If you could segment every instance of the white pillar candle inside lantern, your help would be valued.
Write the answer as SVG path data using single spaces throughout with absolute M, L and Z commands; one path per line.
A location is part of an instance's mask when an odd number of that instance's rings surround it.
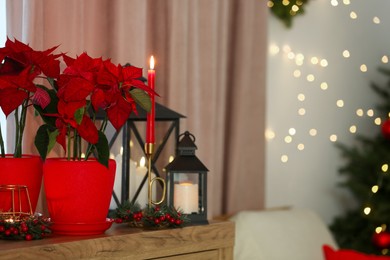
M 198 207 L 199 209 L 198 200 L 199 195 L 198 190 L 199 192 L 198 184 L 195 184 L 187 182 L 182 182 L 184 183 L 180 183 L 174 184 L 174 207 L 177 209 L 182 210 L 184 214 L 198 213 Z
M 123 151 L 123 147 L 121 147 L 120 150 L 119 154 L 110 156 L 111 159 L 115 159 L 116 163 L 116 171 L 114 185 L 114 191 L 120 203 L 122 195 L 122 163 Z M 135 188 L 132 189 L 132 186 L 135 186 L 135 182 L 136 162 L 131 159 L 129 161 L 130 170 L 129 168 L 130 173 L 129 177 L 130 179 L 130 183 L 129 196 L 130 200 L 134 195 L 135 191 L 134 190 Z M 113 197 L 111 199 L 110 205 L 110 209 L 116 209 L 118 206 Z
M 141 184 L 146 175 L 148 170 L 146 166 L 145 167 L 146 163 L 145 157 L 142 157 L 139 165 L 136 169 L 136 174 L 134 194 L 138 188 Z M 141 207 L 143 207 L 148 204 L 148 182 L 147 179 L 138 195 L 136 202 L 138 202 L 139 203 Z M 156 200 L 156 186 L 155 183 L 152 187 L 152 200 Z M 151 176 L 152 179 L 156 177 L 156 176 L 152 171 Z

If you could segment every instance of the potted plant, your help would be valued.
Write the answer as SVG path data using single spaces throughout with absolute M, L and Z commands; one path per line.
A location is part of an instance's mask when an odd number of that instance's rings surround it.
M 112 124 L 115 129 L 119 131 L 132 112 L 136 112 L 136 103 L 149 112 L 151 105 L 150 96 L 156 93 L 141 81 L 142 75 L 142 69 L 132 66 L 115 65 L 108 59 L 92 58 L 85 52 L 75 58 L 62 54 L 66 67 L 57 78 L 48 79 L 50 86 L 39 86 L 46 94 L 49 99 L 48 105 L 44 107 L 36 104 L 35 107 L 45 123 L 38 130 L 35 141 L 36 146 L 41 156 L 45 161 L 43 168 L 44 176 L 44 184 L 49 213 L 53 223 L 52 230 L 57 233 L 74 235 L 97 234 L 104 232 L 111 224 L 106 218 L 108 212 L 115 176 L 115 161 L 109 158 L 109 147 L 105 132 L 108 123 Z M 55 143 L 60 144 L 66 152 L 66 158 L 45 158 Z M 96 120 L 96 115 L 98 111 L 103 112 L 105 117 L 100 125 Z
M 45 92 L 41 91 L 36 85 L 36 81 L 42 76 L 54 78 L 58 77 L 60 71 L 59 66 L 58 55 L 52 54 L 56 47 L 43 51 L 38 51 L 34 50 L 29 46 L 17 40 L 13 41 L 7 39 L 4 47 L 0 49 L 0 106 L 2 111 L 6 117 L 13 113 L 15 118 L 14 149 L 13 154 L 6 154 L 3 136 L 0 128 L 0 185 L 1 189 L 0 204 L 0 211 L 6 212 L 10 210 L 24 212 L 35 212 L 36 206 L 41 188 L 42 176 L 42 161 L 38 155 L 23 154 L 22 146 L 28 108 L 31 104 L 35 104 L 39 107 L 43 108 L 47 105 L 44 101 Z M 22 194 L 19 199 L 17 191 L 13 199 L 6 189 L 15 185 L 22 185 L 27 187 L 31 204 L 31 208 L 26 194 Z M 15 203 L 16 208 L 12 209 L 12 198 L 16 203 L 20 198 L 21 204 Z
M 27 156 L 22 154 L 22 141 L 28 107 L 33 106 L 44 122 L 38 129 L 34 142 L 41 157 L 45 161 L 43 165 L 44 183 L 48 208 L 53 225 L 53 230 L 57 229 L 58 233 L 81 234 L 94 234 L 104 232 L 110 225 L 106 220 L 115 174 L 115 161 L 109 159 L 109 147 L 105 132 L 108 123 L 112 124 L 116 130 L 120 129 L 132 112 L 136 112 L 136 103 L 149 112 L 151 105 L 150 97 L 156 93 L 141 81 L 142 69 L 131 66 L 114 65 L 109 59 L 93 58 L 84 53 L 75 58 L 62 54 L 53 54 L 56 47 L 43 51 L 33 50 L 30 46 L 19 41 L 7 39 L 5 47 L 0 49 L 0 106 L 6 116 L 14 112 L 16 128 L 14 155 L 6 155 L 3 139 L 0 134 L 0 166 L 2 170 L 0 174 L 0 190 L 2 184 L 28 185 L 34 210 L 40 189 L 42 170 L 41 159 L 37 156 Z M 65 149 L 66 158 L 46 158 L 56 142 Z M 25 163 L 18 163 L 7 166 L 1 165 L 7 159 L 16 158 L 37 160 L 39 165 L 29 166 Z M 29 182 L 10 179 L 4 176 L 5 172 L 11 173 L 12 177 L 28 175 L 32 182 L 39 184 L 36 188 Z M 96 114 L 99 110 L 105 114 L 105 118 L 99 125 L 96 119 Z M 4 196 L 0 196 L 0 210 L 4 210 L 9 206 L 1 204 Z M 65 69 L 60 70 L 60 59 L 66 64 Z M 17 165 L 22 166 L 21 173 L 16 172 Z M 33 169 L 37 169 L 37 176 L 32 176 Z

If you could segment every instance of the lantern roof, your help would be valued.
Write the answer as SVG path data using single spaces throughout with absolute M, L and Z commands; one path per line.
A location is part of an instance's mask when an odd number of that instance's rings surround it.
M 182 118 L 186 118 L 186 116 L 180 114 L 156 102 L 155 105 L 155 120 L 158 121 L 169 121 Z M 136 103 L 137 114 L 133 113 L 128 118 L 134 121 L 146 121 L 147 116 L 147 112 L 137 104 Z M 104 119 L 104 112 L 99 110 L 96 116 L 97 119 Z
M 195 138 L 190 132 L 186 131 L 185 133 L 181 135 L 182 137 L 177 145 L 177 148 L 179 155 L 186 155 L 191 156 L 195 155 L 195 150 L 197 150 L 197 147 L 194 142 L 195 140 Z
M 202 172 L 206 171 L 207 172 L 208 170 L 206 166 L 194 155 L 195 156 L 179 156 L 175 157 L 175 159 L 165 167 L 166 171 L 185 172 L 198 172 L 202 171 Z

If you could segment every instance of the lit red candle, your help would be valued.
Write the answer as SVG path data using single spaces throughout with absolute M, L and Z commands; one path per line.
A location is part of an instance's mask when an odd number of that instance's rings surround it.
M 155 143 L 155 98 L 153 94 L 151 97 L 151 109 L 149 113 L 147 113 L 147 119 L 146 138 L 146 143 Z M 150 68 L 148 71 L 148 84 L 150 88 L 154 90 L 155 88 L 155 81 L 154 58 L 155 57 L 151 56 L 150 61 Z

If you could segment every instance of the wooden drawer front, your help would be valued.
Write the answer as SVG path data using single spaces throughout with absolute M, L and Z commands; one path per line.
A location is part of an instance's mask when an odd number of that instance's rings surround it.
M 178 255 L 174 256 L 160 258 L 156 258 L 156 259 L 163 260 L 215 260 L 219 259 L 219 251 L 217 250 L 211 250 L 209 251 L 204 251 L 195 253 Z

